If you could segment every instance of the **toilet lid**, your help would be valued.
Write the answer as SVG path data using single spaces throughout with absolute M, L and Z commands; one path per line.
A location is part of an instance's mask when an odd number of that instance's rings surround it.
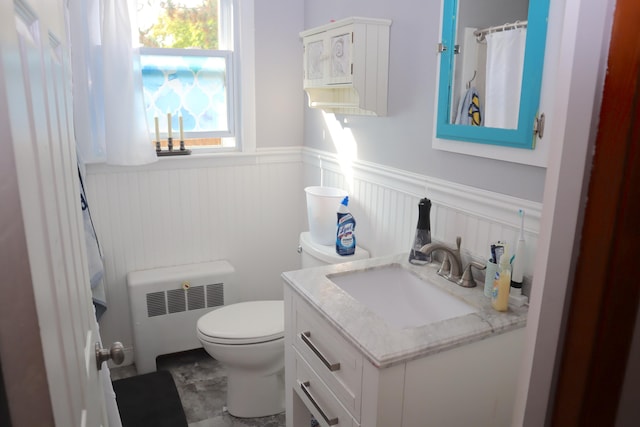
M 220 343 L 241 344 L 264 342 L 284 337 L 284 301 L 252 301 L 228 305 L 214 310 L 198 319 L 197 328 L 202 338 L 208 341 Z

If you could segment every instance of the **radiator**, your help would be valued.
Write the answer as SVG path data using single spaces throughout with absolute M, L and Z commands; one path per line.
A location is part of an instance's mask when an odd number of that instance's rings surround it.
M 224 291 L 233 279 L 234 268 L 225 260 L 219 261 L 130 272 L 127 276 L 127 283 L 133 326 L 135 363 L 138 374 L 148 373 L 156 370 L 156 356 L 203 347 L 197 337 L 196 324 L 199 317 L 216 308 L 224 305 Z

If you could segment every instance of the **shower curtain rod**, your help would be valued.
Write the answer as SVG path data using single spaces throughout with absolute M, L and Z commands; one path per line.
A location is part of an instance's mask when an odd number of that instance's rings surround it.
M 517 21 L 513 23 L 509 23 L 497 26 L 494 26 L 479 30 L 475 31 L 474 34 L 476 37 L 476 41 L 480 42 L 485 40 L 485 35 L 487 34 L 504 31 L 517 28 L 526 28 L 528 21 Z

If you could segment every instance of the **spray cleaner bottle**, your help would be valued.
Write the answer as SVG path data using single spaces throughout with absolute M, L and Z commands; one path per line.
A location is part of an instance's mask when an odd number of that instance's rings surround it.
M 337 214 L 337 223 L 336 250 L 337 254 L 344 256 L 355 254 L 356 242 L 356 238 L 354 232 L 356 222 L 348 207 L 349 197 L 345 196 L 340 205 Z

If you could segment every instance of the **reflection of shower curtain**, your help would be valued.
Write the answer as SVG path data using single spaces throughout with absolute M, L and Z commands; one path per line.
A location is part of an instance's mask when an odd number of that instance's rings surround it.
M 511 129 L 517 129 L 522 80 L 526 34 L 525 27 L 511 30 L 486 34 L 487 46 L 486 87 L 484 118 L 484 126 L 489 127 L 495 127 Z

